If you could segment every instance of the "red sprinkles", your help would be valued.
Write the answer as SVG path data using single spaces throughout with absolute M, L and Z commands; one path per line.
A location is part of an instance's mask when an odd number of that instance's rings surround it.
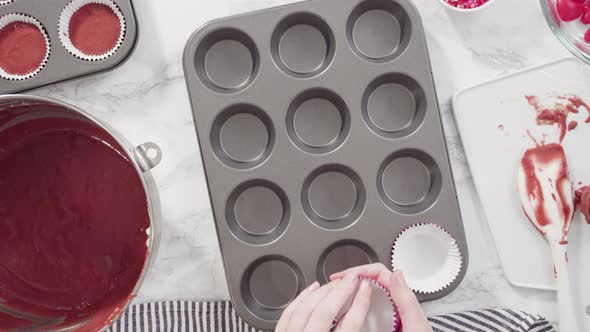
M 490 1 L 488 0 L 445 0 L 448 4 L 457 8 L 464 9 L 471 9 L 479 7 Z

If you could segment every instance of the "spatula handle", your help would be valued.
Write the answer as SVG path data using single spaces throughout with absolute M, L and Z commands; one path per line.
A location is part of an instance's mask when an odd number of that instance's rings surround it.
M 567 246 L 559 243 L 551 244 L 551 247 L 555 270 L 555 276 L 557 283 L 558 300 L 559 318 L 560 332 L 582 332 L 577 319 L 575 303 L 569 280 L 567 250 Z

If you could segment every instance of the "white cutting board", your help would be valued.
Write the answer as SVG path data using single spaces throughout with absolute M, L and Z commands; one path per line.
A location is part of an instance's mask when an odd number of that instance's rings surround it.
M 575 58 L 567 58 L 504 77 L 463 90 L 454 96 L 453 105 L 456 120 L 471 172 L 502 263 L 507 277 L 511 283 L 518 286 L 542 289 L 555 289 L 550 250 L 545 240 L 528 221 L 522 211 L 516 185 L 517 172 L 523 152 L 534 145 L 526 133 L 527 129 L 540 136 L 541 131 L 550 134 L 548 141 L 556 141 L 557 128 L 538 127 L 535 122 L 535 112 L 525 99 L 525 95 L 543 96 L 556 93 L 574 93 L 590 103 L 590 66 L 584 64 Z M 590 227 L 578 213 L 571 228 L 569 253 L 572 286 L 579 297 L 580 315 L 590 304 L 590 234 Z M 570 175 L 577 189 L 579 180 L 590 186 L 590 124 L 583 123 L 589 114 L 582 108 L 579 115 L 571 118 L 579 122 L 578 128 L 568 133 L 563 143 L 569 165 Z

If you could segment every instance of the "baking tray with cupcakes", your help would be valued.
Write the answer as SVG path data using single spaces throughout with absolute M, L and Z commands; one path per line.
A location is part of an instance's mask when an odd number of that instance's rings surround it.
M 442 127 L 422 22 L 411 0 L 312 0 L 213 21 L 197 30 L 187 44 L 184 56 L 184 69 L 231 297 L 238 313 L 252 325 L 264 329 L 272 329 L 286 306 L 308 285 L 317 280 L 326 283 L 331 274 L 353 266 L 381 262 L 391 268 L 404 270 L 410 285 L 422 301 L 438 299 L 454 291 L 466 273 L 468 251 Z
M 0 0 L 0 94 L 15 93 L 74 78 L 110 70 L 124 62 L 130 55 L 135 47 L 138 31 L 133 7 L 130 0 L 56 0 L 48 1 L 26 0 Z

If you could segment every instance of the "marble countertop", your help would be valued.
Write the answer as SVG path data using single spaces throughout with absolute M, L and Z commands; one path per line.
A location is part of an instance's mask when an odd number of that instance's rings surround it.
M 194 30 L 211 19 L 292 2 L 292 0 L 135 0 L 140 33 L 137 49 L 128 62 L 114 71 L 37 90 L 33 94 L 56 98 L 78 106 L 111 125 L 135 144 L 152 141 L 160 145 L 164 153 L 164 160 L 153 172 L 161 198 L 163 216 L 159 254 L 135 302 L 168 299 L 229 299 L 228 293 L 188 98 L 185 86 L 181 62 L 185 43 Z M 457 290 L 444 299 L 425 304 L 427 313 L 435 314 L 488 307 L 510 307 L 544 315 L 553 321 L 556 317 L 555 293 L 518 288 L 509 284 L 501 267 L 489 229 L 481 210 L 457 132 L 450 104 L 452 95 L 463 88 L 501 75 L 569 55 L 548 29 L 537 0 L 512 1 L 501 0 L 476 17 L 453 17 L 435 0 L 414 0 L 423 18 L 443 120 L 470 250 L 470 263 L 466 278 Z

